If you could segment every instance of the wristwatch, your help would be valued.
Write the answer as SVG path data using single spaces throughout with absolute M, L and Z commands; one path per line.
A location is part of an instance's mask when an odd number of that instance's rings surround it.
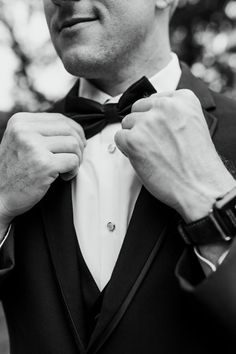
M 207 216 L 191 223 L 186 223 L 182 220 L 178 226 L 178 230 L 180 234 L 183 238 L 186 243 L 190 245 L 203 245 L 215 243 L 222 242 L 222 241 L 229 242 L 236 236 L 236 187 L 225 195 L 217 199 L 214 204 Z

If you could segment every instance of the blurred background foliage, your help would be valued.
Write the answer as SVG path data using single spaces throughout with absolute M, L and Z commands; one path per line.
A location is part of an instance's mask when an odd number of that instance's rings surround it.
M 58 59 L 49 39 L 49 35 L 43 13 L 41 0 L 0 0 L 0 111 L 41 110 L 46 109 L 51 103 L 65 94 L 75 78 L 66 73 L 61 63 Z M 193 73 L 204 80 L 213 90 L 224 93 L 236 99 L 236 0 L 180 0 L 178 9 L 172 20 L 171 31 L 172 46 L 182 60 L 189 64 Z M 0 307 L 0 354 L 6 354 L 9 352 L 6 328 Z
M 213 90 L 224 93 L 235 98 L 236 49 L 236 1 L 228 0 L 181 0 L 178 10 L 172 21 L 172 44 L 174 49 L 179 55 L 181 59 L 189 64 L 194 74 L 202 78 Z
M 64 94 L 72 84 L 74 78 L 65 72 L 50 42 L 49 35 L 43 13 L 42 2 L 35 0 L 0 0 L 0 110 L 11 110 L 15 111 L 29 109 L 34 110 L 47 108 L 50 103 Z M 173 48 L 178 54 L 180 58 L 189 64 L 194 74 L 200 77 L 208 83 L 212 89 L 234 97 L 235 93 L 236 51 L 236 0 L 180 0 L 178 9 L 172 21 L 171 34 Z

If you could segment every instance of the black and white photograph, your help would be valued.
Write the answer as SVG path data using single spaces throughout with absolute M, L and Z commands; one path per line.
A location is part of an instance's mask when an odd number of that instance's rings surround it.
M 236 346 L 236 0 L 0 0 L 0 354 L 232 354 Z

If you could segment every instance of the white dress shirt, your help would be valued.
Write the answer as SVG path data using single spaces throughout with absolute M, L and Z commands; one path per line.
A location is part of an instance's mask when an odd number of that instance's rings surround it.
M 72 194 L 74 223 L 80 248 L 85 261 L 99 289 L 102 290 L 109 281 L 122 246 L 123 242 L 134 207 L 141 188 L 141 183 L 129 161 L 119 150 L 114 143 L 114 136 L 117 131 L 121 129 L 121 124 L 117 123 L 108 126 L 101 132 L 87 141 L 87 145 L 84 151 L 83 161 L 79 169 L 77 177 L 72 181 Z M 176 89 L 180 79 L 181 71 L 177 56 L 173 53 L 172 58 L 168 65 L 162 70 L 150 79 L 157 92 L 172 91 Z M 107 103 L 117 103 L 121 95 L 112 97 L 99 90 L 85 79 L 81 79 L 79 92 L 79 96 L 97 101 L 102 104 Z

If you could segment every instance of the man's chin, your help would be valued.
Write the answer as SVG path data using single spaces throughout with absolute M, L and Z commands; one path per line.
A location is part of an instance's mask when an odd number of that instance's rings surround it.
M 103 59 L 99 59 L 98 57 L 94 58 L 93 56 L 89 55 L 79 55 L 74 56 L 69 54 L 71 53 L 67 53 L 60 57 L 64 66 L 67 72 L 68 72 L 72 75 L 78 77 L 82 77 L 90 79 L 95 79 L 100 78 L 107 72 L 106 65 Z

